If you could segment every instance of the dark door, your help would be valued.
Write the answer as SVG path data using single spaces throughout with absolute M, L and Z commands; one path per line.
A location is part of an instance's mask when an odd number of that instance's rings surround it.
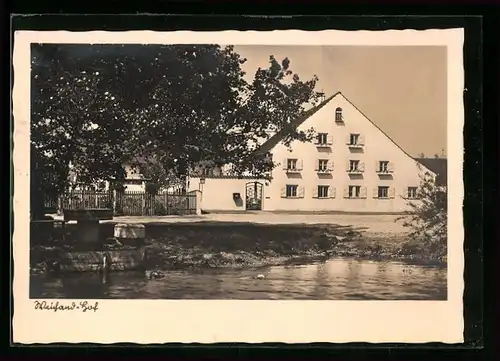
M 256 182 L 250 182 L 246 184 L 246 210 L 262 210 L 263 187 L 262 183 Z

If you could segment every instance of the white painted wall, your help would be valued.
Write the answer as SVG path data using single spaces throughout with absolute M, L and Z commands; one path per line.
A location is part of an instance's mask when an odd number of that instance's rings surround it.
M 271 197 L 265 201 L 264 210 L 375 212 L 400 212 L 408 209 L 407 202 L 401 197 L 406 195 L 408 186 L 420 186 L 421 169 L 430 172 L 408 155 L 394 143 L 347 100 L 342 94 L 338 94 L 324 107 L 303 123 L 299 129 L 306 130 L 313 126 L 318 133 L 326 133 L 333 138 L 333 146 L 320 149 L 312 143 L 293 142 L 291 153 L 283 144 L 278 144 L 272 151 L 274 161 L 282 163 L 288 158 L 300 159 L 303 168 L 299 175 L 289 175 L 279 166 L 272 171 L 273 179 L 266 194 Z M 296 184 L 303 189 L 304 198 L 292 199 L 281 198 L 282 190 L 288 184 Z M 350 185 L 359 185 L 366 191 L 366 197 L 362 199 L 344 199 L 344 191 Z M 335 198 L 325 199 L 313 199 L 314 190 L 319 185 L 328 185 L 335 190 Z M 319 158 L 333 161 L 333 171 L 330 176 L 319 176 L 315 170 Z M 351 150 L 346 144 L 350 133 L 360 133 L 365 145 L 362 150 Z M 346 172 L 350 158 L 364 163 L 364 171 L 362 176 L 351 176 Z M 376 172 L 380 160 L 390 161 L 393 166 L 392 177 L 381 177 Z M 390 186 L 395 198 L 379 199 L 372 197 L 378 186 Z M 342 108 L 344 123 L 335 123 L 335 111 L 337 107 Z
M 189 180 L 189 191 L 201 190 L 201 209 L 208 211 L 212 210 L 217 211 L 246 211 L 246 183 L 258 181 L 263 184 L 263 194 L 262 205 L 264 209 L 266 206 L 266 196 L 268 195 L 269 183 L 264 180 L 241 179 L 233 178 L 205 178 L 204 184 L 200 184 L 200 178 L 196 177 Z M 238 202 L 233 199 L 233 193 L 240 193 L 241 198 Z

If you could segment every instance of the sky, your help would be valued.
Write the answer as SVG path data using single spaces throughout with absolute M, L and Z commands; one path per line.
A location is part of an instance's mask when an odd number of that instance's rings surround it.
M 248 61 L 242 67 L 247 73 L 248 78 L 252 78 L 257 67 L 268 68 L 270 55 L 274 55 L 279 62 L 287 56 L 290 61 L 290 68 L 304 80 L 310 79 L 316 74 L 319 79 L 316 90 L 325 92 L 326 97 L 340 91 L 345 96 L 407 152 L 415 157 L 421 154 L 432 157 L 436 154 L 446 154 L 447 124 L 447 66 L 446 47 L 433 46 L 278 46 L 242 45 L 233 49 Z

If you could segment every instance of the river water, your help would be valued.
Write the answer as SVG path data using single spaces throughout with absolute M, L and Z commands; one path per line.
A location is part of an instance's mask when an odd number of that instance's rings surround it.
M 347 259 L 334 259 L 326 262 L 297 266 L 281 266 L 242 270 L 212 269 L 200 271 L 168 271 L 163 278 L 149 280 L 143 272 L 124 272 L 104 274 L 96 273 L 67 274 L 63 276 L 32 276 L 30 282 L 30 298 L 116 299 L 237 299 L 256 300 L 260 299 L 291 300 L 307 299 L 328 300 L 447 300 L 446 268 L 425 267 L 393 262 L 362 261 Z M 259 274 L 264 275 L 265 279 L 256 279 Z

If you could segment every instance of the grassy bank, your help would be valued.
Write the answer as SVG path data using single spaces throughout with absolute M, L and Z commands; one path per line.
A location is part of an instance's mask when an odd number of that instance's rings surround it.
M 190 268 L 208 268 L 229 267 L 233 268 L 256 267 L 294 263 L 303 263 L 335 257 L 352 257 L 359 259 L 403 261 L 420 264 L 446 265 L 445 250 L 432 248 L 429 244 L 424 244 L 406 239 L 404 235 L 396 234 L 367 232 L 363 229 L 346 226 L 313 224 L 273 225 L 247 223 L 200 222 L 194 223 L 146 224 L 147 268 L 175 269 Z M 57 256 L 57 252 L 73 250 L 74 227 L 69 226 L 66 245 L 44 245 L 32 245 L 31 259 L 32 269 L 46 269 L 46 261 Z M 103 239 L 112 237 L 114 224 L 101 224 L 101 235 Z

